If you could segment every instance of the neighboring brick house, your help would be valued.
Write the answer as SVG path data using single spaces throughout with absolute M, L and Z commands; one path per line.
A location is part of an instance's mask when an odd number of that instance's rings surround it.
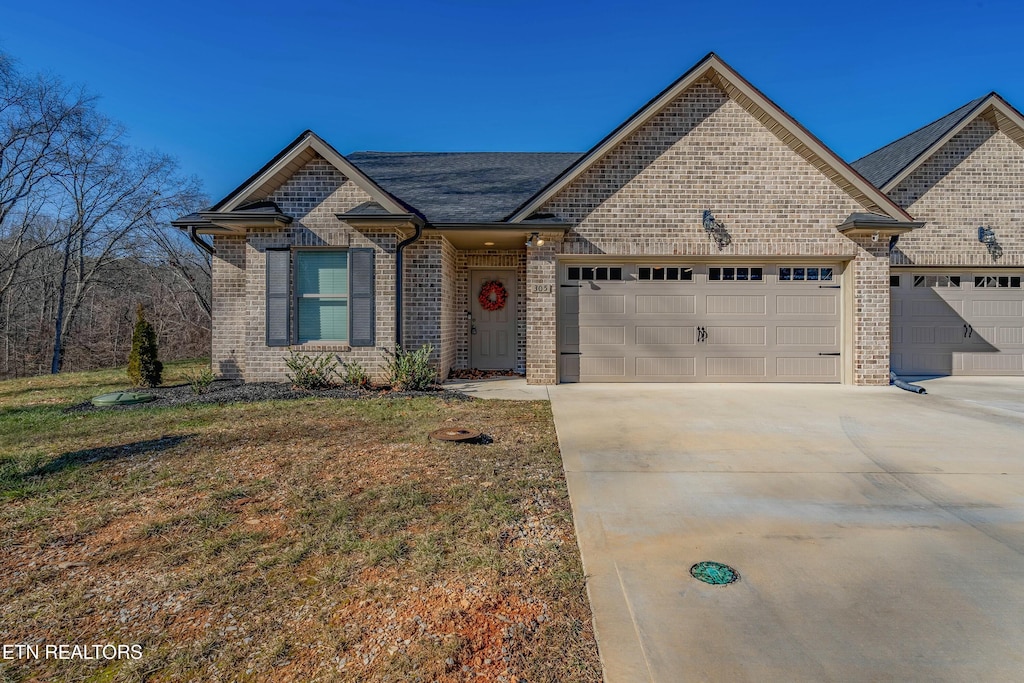
M 853 167 L 925 225 L 900 239 L 892 251 L 892 363 L 897 372 L 915 375 L 1024 375 L 1024 193 L 1024 118 L 995 92 L 974 101 L 853 163 Z
M 514 369 L 538 385 L 566 381 L 775 381 L 888 384 L 890 360 L 890 263 L 900 266 L 946 234 L 916 220 L 932 221 L 904 197 L 929 192 L 885 188 L 866 172 L 863 177 L 712 53 L 586 153 L 355 153 L 344 157 L 312 132 L 305 133 L 212 209 L 178 219 L 176 227 L 213 238 L 213 366 L 220 374 L 255 381 L 284 379 L 284 359 L 291 350 L 332 353 L 380 375 L 384 350 L 432 344 L 441 376 L 453 368 Z M 1013 156 L 1021 150 L 967 126 L 953 147 L 978 144 L 993 155 Z M 1005 255 L 1020 253 L 1009 232 L 1022 215 L 1008 204 L 991 221 L 1006 219 Z M 1010 195 L 1020 198 L 1019 175 Z

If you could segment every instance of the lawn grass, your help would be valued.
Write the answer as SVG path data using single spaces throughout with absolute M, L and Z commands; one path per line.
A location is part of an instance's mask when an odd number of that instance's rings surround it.
M 0 680 L 162 681 L 167 680 L 600 681 L 600 671 L 562 469 L 547 402 L 447 401 L 436 398 L 323 399 L 68 413 L 62 407 L 125 385 L 114 370 L 0 383 L 0 630 L 6 643 L 63 644 L 141 644 L 140 660 L 0 661 Z M 494 441 L 483 446 L 427 441 L 428 431 L 454 425 L 480 429 Z M 169 366 L 170 382 L 199 363 Z

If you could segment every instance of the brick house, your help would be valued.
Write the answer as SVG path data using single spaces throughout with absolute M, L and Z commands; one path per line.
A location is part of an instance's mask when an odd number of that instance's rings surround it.
M 570 381 L 752 381 L 888 383 L 891 346 L 897 366 L 934 372 L 1019 371 L 1024 351 L 1003 346 L 1023 331 L 1020 278 L 1023 255 L 1021 116 L 993 94 L 914 134 L 915 145 L 894 143 L 850 166 L 715 55 L 711 53 L 586 153 L 341 153 L 307 130 L 231 194 L 209 209 L 173 222 L 197 241 L 209 234 L 213 241 L 213 368 L 224 376 L 256 381 L 283 379 L 288 352 L 331 353 L 380 374 L 383 350 L 431 343 L 440 375 L 454 368 L 515 369 L 536 385 Z M 978 296 L 969 305 L 1010 320 L 987 333 L 988 315 L 959 321 L 973 328 L 966 341 L 914 350 L 929 317 L 906 322 L 902 316 L 956 307 L 946 267 L 955 265 L 973 286 L 980 276 L 978 292 L 1002 295 L 1009 305 Z M 988 221 L 1004 251 L 997 260 L 992 243 L 977 243 L 977 220 Z M 978 168 L 993 164 L 1013 167 L 1004 184 Z M 1009 358 L 994 364 L 957 362 L 967 354 Z M 909 295 L 891 298 L 891 285 L 905 278 Z M 934 337 L 946 342 L 950 322 L 944 318 Z

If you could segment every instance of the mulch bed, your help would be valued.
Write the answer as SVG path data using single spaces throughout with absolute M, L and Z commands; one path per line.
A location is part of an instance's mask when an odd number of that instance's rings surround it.
M 448 379 L 457 379 L 468 380 L 485 379 L 497 377 L 523 377 L 523 374 L 510 370 L 490 370 L 468 369 L 451 369 L 449 373 Z
M 167 407 L 197 404 L 247 403 L 272 400 L 290 400 L 312 398 L 366 399 L 384 397 L 403 397 L 430 396 L 447 400 L 473 400 L 461 392 L 440 387 L 432 391 L 395 391 L 388 387 L 363 388 L 347 386 L 341 386 L 320 390 L 304 390 L 283 382 L 245 382 L 241 380 L 217 380 L 202 393 L 196 394 L 189 384 L 150 388 L 139 390 L 157 397 L 154 401 L 130 405 L 98 407 L 87 401 L 65 408 L 65 413 L 79 413 L 103 410 L 130 410 L 142 407 Z

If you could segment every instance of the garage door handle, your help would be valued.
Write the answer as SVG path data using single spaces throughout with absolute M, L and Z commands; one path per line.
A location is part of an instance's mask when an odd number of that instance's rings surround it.
M 830 288 L 839 289 L 842 287 L 839 285 L 819 285 L 819 288 Z
M 560 355 L 582 355 L 582 352 L 560 352 Z
M 839 356 L 842 354 L 839 352 L 819 352 L 818 356 Z
M 561 284 L 560 287 L 565 288 L 582 288 L 582 285 L 576 284 Z

